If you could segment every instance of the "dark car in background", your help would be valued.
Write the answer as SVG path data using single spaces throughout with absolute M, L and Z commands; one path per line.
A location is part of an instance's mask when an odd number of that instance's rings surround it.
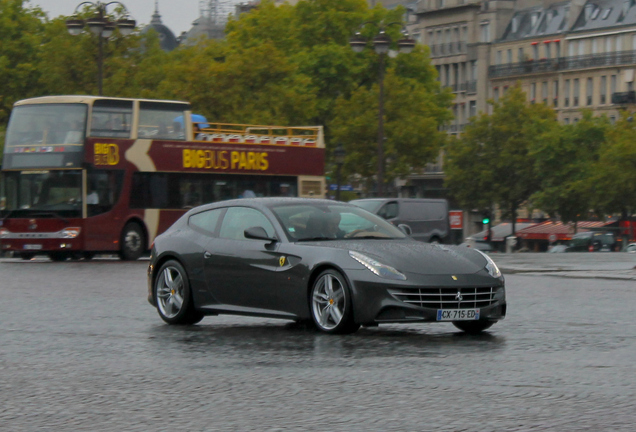
M 253 198 L 219 202 L 191 209 L 154 241 L 148 271 L 148 300 L 168 324 L 195 324 L 206 315 L 233 314 L 279 318 L 313 323 L 319 330 L 329 333 L 352 333 L 362 325 L 415 322 L 449 322 L 465 332 L 476 333 L 483 331 L 506 316 L 505 278 L 491 259 L 479 251 L 464 247 L 429 244 L 413 240 L 387 221 L 357 206 L 328 200 L 293 198 Z
M 354 200 L 349 202 L 392 222 L 395 226 L 406 225 L 410 231 L 410 236 L 416 240 L 433 243 L 448 243 L 450 233 L 449 210 L 448 203 L 446 199 L 410 198 L 374 198 Z
M 598 252 L 615 251 L 617 242 L 613 233 L 605 231 L 588 231 L 575 234 L 569 242 L 564 252 Z

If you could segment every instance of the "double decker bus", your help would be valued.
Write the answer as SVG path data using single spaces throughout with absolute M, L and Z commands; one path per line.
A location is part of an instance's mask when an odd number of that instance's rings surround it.
M 204 203 L 243 197 L 270 196 L 324 197 L 325 189 L 324 165 L 325 153 L 322 127 L 294 127 L 228 124 L 217 124 L 206 121 L 195 122 L 188 102 L 84 96 L 49 96 L 18 101 L 14 106 L 7 129 L 0 181 L 0 249 L 28 260 L 37 254 L 46 254 L 53 260 L 90 259 L 97 253 L 118 253 L 123 260 L 135 260 L 144 253 L 157 235 L 165 230 L 188 209 Z

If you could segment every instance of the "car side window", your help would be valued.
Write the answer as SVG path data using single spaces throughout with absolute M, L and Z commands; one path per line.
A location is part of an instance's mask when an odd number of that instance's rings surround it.
M 389 202 L 382 207 L 378 213 L 378 215 L 385 219 L 392 219 L 397 217 L 398 213 L 398 203 L 396 202 Z
M 189 217 L 189 223 L 190 225 L 210 233 L 214 233 L 217 225 L 218 221 L 223 209 L 216 209 L 214 210 L 210 210 L 195 214 Z
M 244 240 L 250 240 L 245 238 L 244 233 L 246 229 L 259 226 L 265 229 L 269 237 L 275 237 L 275 230 L 272 224 L 263 213 L 255 209 L 244 207 L 232 207 L 227 210 L 222 222 L 219 236 L 222 238 Z

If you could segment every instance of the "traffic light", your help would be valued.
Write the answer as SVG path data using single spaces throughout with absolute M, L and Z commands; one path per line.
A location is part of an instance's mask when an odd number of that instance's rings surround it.
M 484 224 L 488 224 L 490 221 L 489 217 L 485 216 L 484 216 L 482 220 L 483 225 Z
M 482 214 L 482 222 L 485 226 L 486 225 L 490 223 L 490 212 L 488 211 L 483 211 Z

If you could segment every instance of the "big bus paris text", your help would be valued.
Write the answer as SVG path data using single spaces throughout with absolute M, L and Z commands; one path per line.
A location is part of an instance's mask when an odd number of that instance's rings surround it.
M 293 127 L 212 123 L 193 114 L 188 102 L 83 96 L 49 96 L 18 101 L 14 106 L 7 129 L 0 182 L 0 242 L 2 250 L 27 259 L 37 254 L 45 254 L 56 260 L 81 257 L 89 259 L 97 253 L 117 253 L 125 260 L 135 260 L 144 253 L 157 235 L 165 230 L 188 209 L 205 203 L 242 197 L 273 196 L 323 197 L 325 189 L 324 165 L 325 153 L 322 126 Z

